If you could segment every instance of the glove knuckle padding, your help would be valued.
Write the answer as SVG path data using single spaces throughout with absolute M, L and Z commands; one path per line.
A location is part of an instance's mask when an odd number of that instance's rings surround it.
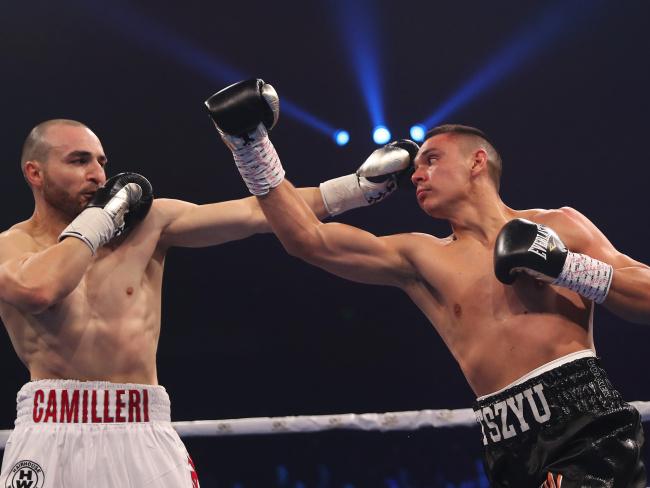
M 516 274 L 511 274 L 511 270 L 517 266 L 520 256 L 518 253 L 513 252 L 521 237 L 521 233 L 517 234 L 517 229 L 519 229 L 518 218 L 509 222 L 502 228 L 497 237 L 494 249 L 494 261 L 495 275 L 502 283 L 511 284 L 516 280 Z
M 276 91 L 272 85 L 263 82 L 263 80 L 257 80 L 262 83 L 260 93 L 263 99 L 267 104 L 268 110 L 265 110 L 265 115 L 262 121 L 269 130 L 275 126 L 278 120 L 280 111 L 280 106 L 279 97 Z
M 385 181 L 389 176 L 406 171 L 412 166 L 412 162 L 419 149 L 418 145 L 412 141 L 408 140 L 398 140 L 374 151 L 360 167 L 357 172 L 358 176 L 362 176 L 373 182 L 378 182 Z
M 137 223 L 145 218 L 151 207 L 153 200 L 153 191 L 151 183 L 142 175 L 132 172 L 124 172 L 114 176 L 107 180 L 104 186 L 97 191 L 89 203 L 87 207 L 99 207 L 104 208 L 122 189 L 126 192 L 125 196 L 128 200 L 128 212 L 124 217 L 124 221 L 125 229 L 129 229 Z M 133 185 L 137 185 L 139 191 L 135 189 Z
M 229 86 L 214 94 L 204 102 L 213 120 L 219 129 L 228 135 L 239 135 L 253 131 L 261 121 L 267 129 L 271 129 L 277 122 L 279 114 L 279 98 L 274 88 L 260 79 L 249 79 Z
M 398 185 L 402 185 L 411 181 L 411 177 L 415 170 L 414 161 L 420 149 L 419 145 L 413 141 L 408 139 L 399 139 L 395 144 L 404 149 L 409 153 L 410 158 L 409 167 L 405 170 L 400 173 L 397 180 Z
M 409 153 L 411 161 L 414 160 L 420 148 L 418 144 L 411 140 L 407 139 L 401 139 L 390 143 L 405 150 Z
M 420 149 L 417 144 L 408 140 L 399 140 L 374 151 L 355 173 L 324 182 L 319 186 L 325 207 L 330 215 L 337 215 L 350 209 L 380 202 L 396 190 L 402 179 L 414 166 L 410 163 Z
M 494 249 L 494 269 L 496 277 L 504 284 L 512 284 L 516 278 L 515 272 L 523 268 L 534 274 L 551 278 L 557 277 L 562 270 L 566 257 L 567 251 L 562 242 L 554 231 L 546 227 L 524 219 L 513 219 L 502 228 L 497 237 Z

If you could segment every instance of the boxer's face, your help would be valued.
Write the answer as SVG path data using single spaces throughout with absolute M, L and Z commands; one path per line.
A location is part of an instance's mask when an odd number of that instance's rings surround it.
M 42 179 L 42 193 L 46 202 L 72 219 L 80 213 L 87 204 L 96 190 L 105 183 L 106 179 L 104 168 L 107 160 L 100 142 L 94 133 L 87 128 L 68 125 L 58 125 L 48 129 L 44 136 L 51 147 L 47 155 L 46 163 L 42 165 L 43 174 Z
M 470 178 L 469 163 L 468 157 L 461 144 L 460 138 L 453 134 L 446 133 L 434 136 L 426 140 L 414 160 L 415 170 L 411 179 L 416 188 L 416 197 L 420 206 L 425 212 L 433 217 L 443 218 L 447 216 L 454 205 L 467 196 Z

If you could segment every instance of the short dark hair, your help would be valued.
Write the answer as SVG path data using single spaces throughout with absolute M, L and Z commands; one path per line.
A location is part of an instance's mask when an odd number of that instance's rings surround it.
M 444 124 L 433 128 L 427 131 L 426 138 L 427 139 L 440 134 L 455 134 L 463 136 L 468 136 L 480 139 L 481 142 L 487 146 L 486 150 L 488 154 L 488 173 L 494 184 L 497 191 L 499 191 L 502 171 L 502 160 L 500 155 L 491 141 L 485 133 L 479 129 L 474 127 L 458 124 Z

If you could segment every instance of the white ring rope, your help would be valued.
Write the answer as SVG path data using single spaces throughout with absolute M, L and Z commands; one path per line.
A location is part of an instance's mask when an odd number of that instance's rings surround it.
M 472 409 L 458 409 L 454 410 L 443 409 L 439 410 L 404 411 L 400 412 L 376 413 L 299 416 L 248 418 L 218 420 L 205 420 L 172 422 L 180 437 L 218 436 L 264 434 L 277 434 L 314 432 L 337 429 L 376 431 L 416 430 L 425 427 L 439 428 L 443 427 L 478 426 Z M 650 401 L 643 402 L 630 402 L 640 413 L 643 421 L 650 421 Z M 0 449 L 3 449 L 12 430 L 0 430 Z

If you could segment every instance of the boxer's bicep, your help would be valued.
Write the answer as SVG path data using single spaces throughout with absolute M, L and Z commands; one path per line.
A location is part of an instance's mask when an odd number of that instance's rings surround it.
M 416 275 L 414 268 L 406 258 L 403 251 L 405 236 L 401 235 L 379 237 L 358 228 L 338 223 L 319 224 L 309 243 L 299 249 L 294 249 L 293 254 L 308 262 L 336 275 L 353 281 L 371 284 L 402 286 Z
M 161 226 L 161 245 L 168 247 L 174 246 L 187 247 L 205 247 L 245 238 L 257 233 L 263 233 L 272 231 L 256 198 L 248 197 L 242 199 L 199 205 L 180 200 L 168 199 L 157 199 L 154 207 L 160 216 Z M 323 218 L 329 215 L 325 208 L 319 188 L 298 188 L 297 192 L 314 214 L 319 218 Z
M 256 233 L 265 231 L 267 226 L 265 218 L 259 206 L 253 197 L 243 199 L 200 205 L 177 200 L 162 200 L 158 205 L 163 215 L 162 222 L 161 243 L 166 246 L 195 247 L 206 247 L 244 238 Z
M 635 260 L 628 256 L 613 249 L 610 251 L 606 246 L 607 254 L 606 262 L 612 266 L 614 270 L 612 281 L 604 306 L 620 317 L 630 322 L 642 324 L 650 324 L 650 266 Z
M 15 306 L 21 306 L 27 291 L 27 287 L 21 278 L 23 274 L 23 269 L 28 260 L 36 254 L 33 249 L 33 240 L 27 234 L 11 232 L 13 233 L 3 235 L 0 239 L 0 300 Z
M 613 313 L 631 322 L 646 324 L 650 323 L 650 267 L 618 251 L 605 235 L 584 215 L 573 209 L 566 207 L 559 210 L 561 214 L 555 223 L 560 237 L 567 236 L 566 245 L 570 250 L 580 252 L 612 266 L 614 270 L 612 281 L 604 305 Z
M 570 251 L 579 252 L 612 265 L 615 269 L 629 267 L 649 268 L 644 264 L 639 262 L 620 252 L 616 248 L 605 235 L 591 220 L 575 209 L 568 207 L 564 207 L 553 213 L 549 225 L 558 233 Z
M 618 252 L 607 238 L 586 216 L 574 209 L 569 207 L 562 207 L 561 209 L 553 210 L 547 212 L 546 217 L 542 223 L 552 228 L 560 237 L 570 251 L 582 253 L 605 262 L 609 262 Z

